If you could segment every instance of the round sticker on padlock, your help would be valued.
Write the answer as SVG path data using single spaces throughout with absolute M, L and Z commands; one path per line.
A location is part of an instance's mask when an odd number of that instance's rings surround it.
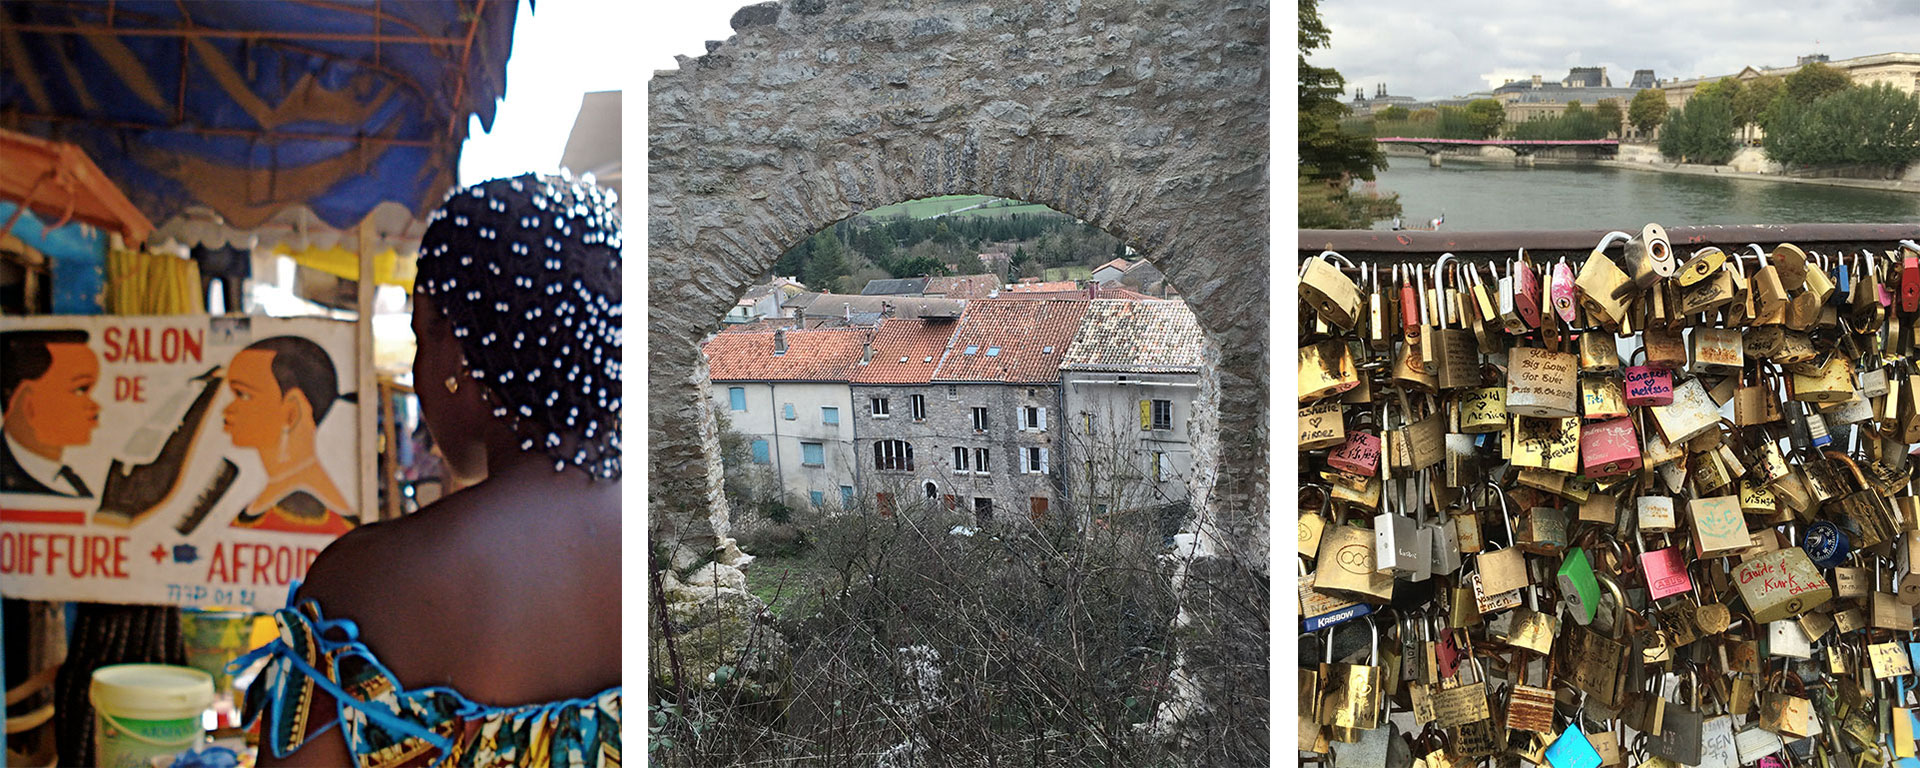
M 1834 568 L 1844 563 L 1850 553 L 1849 539 L 1843 529 L 1829 521 L 1821 520 L 1814 523 L 1809 527 L 1801 545 L 1815 565 L 1821 568 Z

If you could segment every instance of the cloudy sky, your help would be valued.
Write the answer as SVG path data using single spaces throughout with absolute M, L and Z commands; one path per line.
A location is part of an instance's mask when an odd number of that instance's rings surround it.
M 1530 0 L 1364 0 L 1322 0 L 1319 13 L 1332 34 L 1331 47 L 1315 53 L 1309 63 L 1336 68 L 1348 81 L 1347 93 L 1363 86 L 1370 97 L 1383 81 L 1391 94 L 1425 98 L 1444 98 L 1492 88 L 1509 79 L 1526 79 L 1537 73 L 1554 82 L 1565 77 L 1572 66 L 1604 66 L 1614 86 L 1626 87 L 1635 69 L 1652 68 L 1660 80 L 1733 74 L 1745 67 L 1789 66 L 1801 54 L 1824 53 L 1835 59 L 1891 52 L 1920 52 L 1920 0 L 1838 0 L 1813 4 L 1798 0 L 1744 0 L 1738 3 L 1703 0 L 1604 0 L 1574 4 L 1548 4 Z

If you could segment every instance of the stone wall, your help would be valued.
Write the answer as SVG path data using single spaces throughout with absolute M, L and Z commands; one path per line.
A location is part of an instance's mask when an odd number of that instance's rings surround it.
M 827 225 L 873 207 L 936 195 L 978 193 L 1041 203 L 1106 230 L 1155 263 L 1192 306 L 1217 358 L 1201 392 L 1223 405 L 1196 416 L 1196 428 L 1213 443 L 1195 448 L 1196 474 L 1218 480 L 1197 493 L 1195 550 L 1208 574 L 1231 573 L 1250 594 L 1195 603 L 1196 611 L 1243 603 L 1240 616 L 1207 615 L 1203 624 L 1227 622 L 1232 643 L 1252 642 L 1242 628 L 1265 625 L 1268 530 L 1268 177 L 1270 8 L 1261 0 L 1224 0 L 1203 5 L 1175 0 L 894 0 L 883 2 L 790 1 L 745 7 L 732 19 L 736 35 L 649 81 L 649 388 L 650 534 L 676 565 L 741 562 L 731 542 L 699 349 L 701 338 L 783 251 Z M 1195 713 L 1236 702 L 1203 672 L 1191 696 Z M 1248 743 L 1205 744 L 1195 756 L 1253 754 Z M 1264 693 L 1266 668 L 1238 670 Z M 1245 707 L 1249 688 L 1231 693 Z

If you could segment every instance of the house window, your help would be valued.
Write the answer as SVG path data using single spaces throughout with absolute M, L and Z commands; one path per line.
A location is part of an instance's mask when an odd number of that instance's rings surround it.
M 1140 400 L 1140 407 L 1141 429 L 1146 430 L 1172 430 L 1172 404 L 1170 400 L 1157 400 Z
M 764 439 L 754 439 L 751 444 L 752 460 L 754 464 L 771 464 L 769 442 Z
M 823 444 L 816 442 L 801 442 L 801 446 L 803 455 L 802 460 L 803 466 L 824 467 L 824 457 Z
M 1157 482 L 1166 480 L 1172 476 L 1172 465 L 1170 457 L 1166 453 L 1157 451 L 1153 453 L 1154 460 L 1153 479 Z
M 870 399 L 871 407 L 871 415 L 875 418 L 890 418 L 890 412 L 889 399 L 884 397 L 875 397 Z
M 894 494 L 887 492 L 876 492 L 876 508 L 881 516 L 886 517 L 891 517 L 895 514 Z
M 924 421 L 926 417 L 926 409 L 924 395 L 918 394 L 910 395 L 911 419 L 916 422 Z
M 975 407 L 971 409 L 973 429 L 977 432 L 985 432 L 987 429 L 988 409 L 984 407 Z
M 822 422 L 826 425 L 837 425 L 840 423 L 838 407 L 822 407 Z
M 1044 518 L 1048 509 L 1049 501 L 1046 497 L 1030 497 L 1030 512 L 1031 518 L 1035 521 L 1039 521 Z
M 743 387 L 730 387 L 729 391 L 730 411 L 743 411 L 747 410 L 745 393 Z
M 1094 427 L 1094 414 L 1090 412 L 1083 412 L 1083 430 L 1090 434 Z
M 842 485 L 840 488 L 841 504 L 843 508 L 852 507 L 855 495 L 855 490 L 852 486 Z
M 974 497 L 974 511 L 977 517 L 983 520 L 987 520 L 991 519 L 993 508 L 992 499 L 989 497 Z
M 809 495 L 811 505 L 816 508 L 824 506 L 824 492 L 819 490 L 810 490 Z
M 966 472 L 969 468 L 969 449 L 962 447 L 955 447 L 953 450 L 953 468 L 955 472 Z
M 957 400 L 958 394 L 956 385 L 948 385 L 946 388 L 946 398 L 950 401 Z
M 1049 457 L 1047 448 L 1034 446 L 1024 448 L 1021 452 L 1021 472 L 1029 474 L 1044 474 L 1048 471 Z
M 911 445 L 905 441 L 895 440 L 881 440 L 874 443 L 875 470 L 910 471 L 914 469 Z
M 1044 407 L 1026 406 L 1021 409 L 1021 430 L 1026 431 L 1031 430 L 1044 431 L 1046 427 L 1046 411 Z
M 938 496 L 938 491 L 935 483 L 928 481 L 923 486 L 925 497 L 929 500 L 935 500 Z
M 960 502 L 960 496 L 949 494 L 943 497 L 945 508 L 949 511 L 954 511 L 958 509 Z
M 974 473 L 983 475 L 989 473 L 989 449 L 985 448 L 976 448 L 974 452 Z

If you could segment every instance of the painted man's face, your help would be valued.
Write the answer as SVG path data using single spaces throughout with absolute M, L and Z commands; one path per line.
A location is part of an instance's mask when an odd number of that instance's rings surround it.
M 278 445 L 288 419 L 288 406 L 271 369 L 274 352 L 262 350 L 243 350 L 233 357 L 227 375 L 228 383 L 235 396 L 223 412 L 223 426 L 235 446 L 259 449 Z
M 99 376 L 101 366 L 95 354 L 86 344 L 70 343 L 47 344 L 51 360 L 49 369 L 40 377 L 22 383 L 8 416 L 9 421 L 18 416 L 35 442 L 52 447 L 84 446 L 90 443 L 92 430 L 98 426 L 100 407 L 89 395 Z

